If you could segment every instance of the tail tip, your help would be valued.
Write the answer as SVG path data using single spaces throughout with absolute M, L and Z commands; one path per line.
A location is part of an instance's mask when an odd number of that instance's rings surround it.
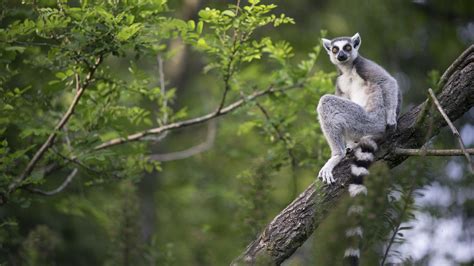
M 345 250 L 344 257 L 355 257 L 360 258 L 360 250 L 357 248 L 348 248 Z

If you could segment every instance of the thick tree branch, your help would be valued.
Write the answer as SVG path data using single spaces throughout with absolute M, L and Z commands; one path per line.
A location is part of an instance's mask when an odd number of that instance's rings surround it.
M 9 193 L 16 189 L 21 183 L 25 179 L 31 174 L 36 165 L 46 152 L 53 144 L 56 138 L 58 133 L 66 124 L 69 120 L 73 114 L 78 103 L 86 88 L 89 86 L 98 67 L 102 61 L 102 56 L 99 56 L 96 60 L 94 65 L 90 68 L 89 72 L 86 76 L 82 84 L 78 74 L 75 75 L 76 83 L 76 93 L 73 100 L 70 105 L 68 109 L 61 119 L 55 127 L 43 145 L 37 151 L 20 176 L 11 183 L 9 187 L 8 192 Z
M 438 81 L 438 86 L 439 88 L 443 88 L 446 83 L 455 71 L 459 69 L 459 67 L 464 67 L 461 65 L 465 64 L 464 65 L 473 61 L 472 54 L 474 51 L 474 45 L 472 45 L 466 49 L 448 68 L 445 72 L 440 79 L 439 83 Z
M 337 203 L 344 193 L 351 177 L 350 172 L 350 165 L 351 159 L 349 155 L 332 171 L 337 180 L 336 184 L 326 185 L 318 181 L 312 184 L 270 222 L 262 232 L 246 249 L 240 256 L 233 261 L 232 265 L 253 265 L 262 262 L 279 265 L 296 251 L 313 232 L 327 215 L 332 206 Z M 426 102 L 410 110 L 399 118 L 397 131 L 389 141 L 380 144 L 380 148 L 376 159 L 385 161 L 389 167 L 395 167 L 406 159 L 407 155 L 394 152 L 394 147 L 407 148 L 420 148 L 426 140 L 426 133 L 430 132 L 430 138 L 438 134 L 441 129 L 446 126 L 446 122 L 441 116 L 428 113 L 432 118 L 432 126 L 430 130 L 427 120 L 416 121 L 427 102 Z M 474 105 L 474 44 L 455 61 L 456 66 L 448 69 L 449 73 L 445 77 L 446 81 L 437 99 L 448 117 L 452 120 L 458 119 Z

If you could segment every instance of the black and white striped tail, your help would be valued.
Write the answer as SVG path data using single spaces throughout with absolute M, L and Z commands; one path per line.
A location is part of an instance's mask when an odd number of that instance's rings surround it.
M 354 151 L 354 161 L 351 167 L 351 172 L 352 178 L 348 190 L 351 197 L 356 197 L 359 195 L 367 195 L 367 188 L 363 184 L 363 178 L 369 174 L 368 168 L 374 160 L 376 149 L 377 151 L 377 143 L 368 137 L 364 137 L 360 141 Z M 349 244 L 345 251 L 344 255 L 347 259 L 350 265 L 358 265 L 358 261 L 360 257 L 360 250 L 359 245 L 363 235 L 363 230 L 359 223 L 361 214 L 363 211 L 363 206 L 354 203 L 349 209 L 347 215 L 354 221 L 354 226 L 346 230 L 346 235 Z

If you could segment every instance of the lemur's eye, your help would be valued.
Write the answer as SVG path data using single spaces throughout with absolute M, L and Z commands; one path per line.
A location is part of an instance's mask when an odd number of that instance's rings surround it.
M 348 44 L 344 46 L 344 50 L 349 52 L 349 50 L 350 52 L 352 48 L 351 45 Z
M 332 50 L 332 51 L 335 55 L 339 50 L 339 48 L 337 47 L 333 47 Z

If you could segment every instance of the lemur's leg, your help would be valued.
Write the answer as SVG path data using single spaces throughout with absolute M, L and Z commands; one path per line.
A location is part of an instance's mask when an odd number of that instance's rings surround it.
M 367 134 L 367 130 L 374 121 L 368 115 L 362 107 L 352 101 L 333 95 L 324 95 L 320 100 L 317 109 L 319 119 L 323 133 L 331 149 L 331 157 L 321 169 L 318 175 L 325 183 L 331 183 L 335 181 L 332 172 L 333 168 L 342 160 L 345 155 L 345 135 L 358 135 L 361 137 Z
M 386 106 L 386 120 L 388 128 L 396 129 L 397 117 L 399 111 L 401 99 L 400 90 L 398 89 L 398 85 L 396 79 L 390 79 L 384 84 L 383 95 L 384 102 Z

